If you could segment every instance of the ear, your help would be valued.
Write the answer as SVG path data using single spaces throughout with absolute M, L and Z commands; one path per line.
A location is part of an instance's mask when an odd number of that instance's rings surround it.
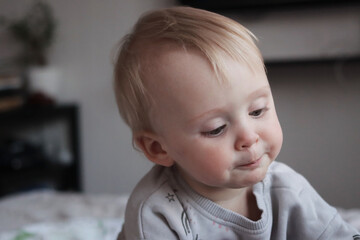
M 136 144 L 143 152 L 148 159 L 156 164 L 168 167 L 173 166 L 174 162 L 170 156 L 169 156 L 159 138 L 156 134 L 151 133 L 147 132 L 142 132 L 134 135 L 134 140 Z

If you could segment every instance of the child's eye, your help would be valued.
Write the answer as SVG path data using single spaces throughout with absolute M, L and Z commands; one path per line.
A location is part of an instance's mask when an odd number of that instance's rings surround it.
M 223 133 L 226 126 L 225 124 L 213 130 L 205 132 L 203 132 L 203 136 L 204 135 L 208 137 L 215 137 L 221 135 Z
M 261 108 L 263 109 L 258 109 L 249 113 L 250 116 L 257 117 L 261 116 L 267 109 L 268 108 Z

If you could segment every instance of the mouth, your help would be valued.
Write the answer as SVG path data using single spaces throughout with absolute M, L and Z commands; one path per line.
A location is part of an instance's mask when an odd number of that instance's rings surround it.
M 237 168 L 255 168 L 259 166 L 260 166 L 262 158 L 261 156 L 260 158 L 259 158 L 248 163 L 238 165 Z

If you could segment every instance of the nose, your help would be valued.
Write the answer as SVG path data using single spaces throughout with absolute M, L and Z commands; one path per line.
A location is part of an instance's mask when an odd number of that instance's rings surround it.
M 250 126 L 245 126 L 240 129 L 238 129 L 236 137 L 235 145 L 235 149 L 239 151 L 246 150 L 250 148 L 256 143 L 259 141 L 259 136 L 254 129 Z

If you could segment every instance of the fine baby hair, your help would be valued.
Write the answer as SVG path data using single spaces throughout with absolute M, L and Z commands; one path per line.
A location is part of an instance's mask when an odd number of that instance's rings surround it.
M 151 131 L 152 129 L 148 111 L 152 103 L 151 99 L 144 84 L 147 71 L 151 70 L 152 55 L 159 49 L 161 49 L 163 43 L 172 43 L 175 47 L 179 47 L 185 50 L 190 49 L 194 49 L 198 50 L 206 57 L 218 79 L 225 80 L 224 64 L 222 58 L 225 54 L 236 60 L 246 64 L 251 68 L 257 65 L 263 67 L 263 60 L 260 52 L 255 43 L 256 38 L 252 33 L 240 24 L 230 19 L 215 13 L 188 7 L 172 7 L 174 8 L 163 9 L 152 11 L 145 14 L 138 20 L 131 33 L 125 36 L 121 42 L 115 63 L 114 74 L 114 85 L 117 102 L 120 113 L 127 125 L 132 129 L 133 133 L 144 130 Z

